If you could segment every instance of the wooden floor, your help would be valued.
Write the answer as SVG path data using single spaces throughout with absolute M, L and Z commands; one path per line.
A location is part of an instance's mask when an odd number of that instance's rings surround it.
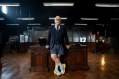
M 2 59 L 2 63 L 3 69 L 2 67 L 0 79 L 119 79 L 119 53 L 116 54 L 107 52 L 105 54 L 103 53 L 104 54 L 99 53 L 95 54 L 96 53 L 88 53 L 88 60 L 89 70 L 87 71 L 67 71 L 65 75 L 59 76 L 59 77 L 53 74 L 53 71 L 47 72 L 29 72 L 30 62 L 30 54 L 28 53 L 12 53 L 10 52 L 9 54 L 5 54 Z

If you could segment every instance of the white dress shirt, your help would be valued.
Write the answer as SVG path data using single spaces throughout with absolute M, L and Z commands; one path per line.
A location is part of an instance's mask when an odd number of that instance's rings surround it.
M 60 26 L 59 24 L 58 29 L 57 29 L 57 25 L 55 25 L 55 29 L 57 30 L 60 30 Z

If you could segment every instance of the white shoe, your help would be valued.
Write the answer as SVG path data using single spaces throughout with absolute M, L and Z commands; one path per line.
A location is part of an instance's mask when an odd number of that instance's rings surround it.
M 61 75 L 61 73 L 58 69 L 58 68 L 59 67 L 55 68 L 54 73 L 55 74 L 59 76 Z
M 61 64 L 60 69 L 61 69 L 61 73 L 64 74 L 65 72 L 66 64 Z

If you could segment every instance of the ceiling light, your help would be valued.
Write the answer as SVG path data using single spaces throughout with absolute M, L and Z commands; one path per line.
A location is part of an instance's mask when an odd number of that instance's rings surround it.
M 55 3 L 48 3 L 46 2 L 42 4 L 45 6 L 74 6 L 74 3 L 66 3 L 62 2 L 61 4 L 60 2 L 58 3 L 53 2 Z
M 20 6 L 20 4 L 18 3 L 0 3 L 0 6 Z
M 96 3 L 95 6 L 98 7 L 119 7 L 119 3 L 114 3 L 116 4 L 110 3 Z
M 61 17 L 61 20 L 66 20 L 68 18 L 65 17 Z M 50 17 L 49 20 L 54 20 L 55 18 L 54 17 Z
M 51 25 L 55 25 L 53 22 Z M 62 22 L 60 25 L 64 25 Z
M 4 20 L 4 18 L 0 18 L 0 20 Z
M 73 25 L 88 25 L 86 24 L 76 23 Z
M 7 6 L 2 6 L 2 12 L 5 14 L 7 14 Z
M 12 26 L 16 25 L 20 25 L 18 24 L 5 24 L 8 25 L 14 25 Z
M 35 20 L 35 18 L 33 17 L 28 17 L 24 18 L 17 18 L 17 20 Z
M 98 20 L 98 18 L 81 18 L 81 20 Z
M 111 20 L 119 20 L 119 18 L 111 18 Z
M 42 25 L 39 23 L 35 23 L 33 24 L 26 24 L 29 25 Z
M 103 24 L 97 24 L 95 25 L 104 26 L 104 24 Z

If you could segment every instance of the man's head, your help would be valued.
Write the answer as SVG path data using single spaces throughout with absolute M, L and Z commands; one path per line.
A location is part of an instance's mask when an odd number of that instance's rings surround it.
M 55 24 L 58 25 L 59 25 L 61 21 L 61 17 L 60 16 L 56 16 L 54 20 Z

